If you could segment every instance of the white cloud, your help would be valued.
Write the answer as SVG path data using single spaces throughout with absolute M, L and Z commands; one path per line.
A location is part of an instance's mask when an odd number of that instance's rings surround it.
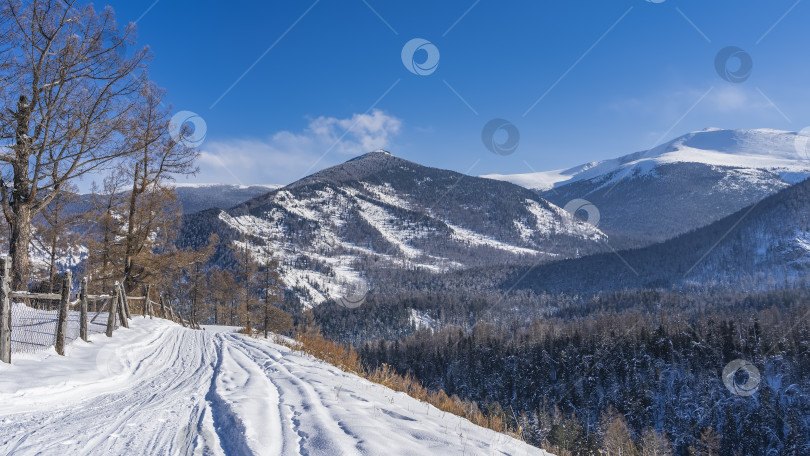
M 753 87 L 731 86 L 715 86 L 711 89 L 707 88 L 683 88 L 651 93 L 639 98 L 634 97 L 615 100 L 607 105 L 607 109 L 624 114 L 639 114 L 646 115 L 657 114 L 666 119 L 680 117 L 685 113 L 699 100 L 703 99 L 695 108 L 696 112 L 701 112 L 707 114 L 715 114 L 733 111 L 742 111 L 759 112 L 767 109 L 771 115 L 772 106 Z
M 350 118 L 320 117 L 311 120 L 302 132 L 280 131 L 265 139 L 246 138 L 223 141 L 212 141 L 204 143 L 201 148 L 200 171 L 196 181 L 248 184 L 287 184 L 318 170 L 346 160 L 350 157 L 371 151 L 390 147 L 393 139 L 402 129 L 402 120 L 375 109 L 367 114 L 353 114 Z

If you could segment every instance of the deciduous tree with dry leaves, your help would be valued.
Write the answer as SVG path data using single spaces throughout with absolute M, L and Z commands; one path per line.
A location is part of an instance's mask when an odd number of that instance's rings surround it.
M 29 247 L 32 238 L 31 225 L 32 217 L 44 209 L 70 180 L 106 168 L 133 152 L 127 132 L 143 81 L 138 75 L 143 74 L 150 53 L 147 48 L 127 52 L 128 45 L 134 44 L 134 25 L 118 28 L 111 8 L 97 11 L 74 0 L 4 0 L 0 12 L 0 51 L 3 63 L 0 68 L 0 154 L 4 183 L 0 188 L 4 216 L 10 226 L 9 248 L 12 259 L 12 286 L 16 289 L 27 289 L 30 274 Z

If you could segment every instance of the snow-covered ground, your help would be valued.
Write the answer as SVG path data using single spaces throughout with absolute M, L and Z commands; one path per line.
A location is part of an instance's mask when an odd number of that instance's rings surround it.
M 0 364 L 0 454 L 28 455 L 145 454 L 253 455 L 300 454 L 318 455 L 361 454 L 372 455 L 483 454 L 542 455 L 546 453 L 502 434 L 481 428 L 429 405 L 270 342 L 233 333 L 233 328 L 207 327 L 205 331 L 188 330 L 164 320 L 135 317 L 129 329 L 119 329 L 111 339 L 101 335 L 92 335 L 89 344 L 79 340 L 68 346 L 66 358 L 51 352 L 14 356 L 12 365 Z

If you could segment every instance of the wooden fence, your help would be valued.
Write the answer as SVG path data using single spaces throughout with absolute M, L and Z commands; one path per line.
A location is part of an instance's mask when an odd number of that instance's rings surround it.
M 111 338 L 118 322 L 127 329 L 133 312 L 140 312 L 143 317 L 158 317 L 170 320 L 199 330 L 197 322 L 184 320 L 176 309 L 161 297 L 155 302 L 150 299 L 152 286 L 147 284 L 145 296 L 127 296 L 123 286 L 116 282 L 111 294 L 91 295 L 87 293 L 87 278 L 82 278 L 76 301 L 71 301 L 72 271 L 66 271 L 63 278 L 61 293 L 34 293 L 10 290 L 9 257 L 0 255 L 0 361 L 10 363 L 12 351 L 12 300 L 35 300 L 59 301 L 55 328 L 52 335 L 53 344 L 57 353 L 63 356 L 65 352 L 66 336 L 68 329 L 68 315 L 71 308 L 78 308 L 79 316 L 79 338 L 87 342 L 89 303 L 94 303 L 96 311 L 90 322 L 93 323 L 107 309 L 106 336 Z M 49 329 L 42 337 L 51 337 Z M 98 305 L 99 300 L 104 302 Z

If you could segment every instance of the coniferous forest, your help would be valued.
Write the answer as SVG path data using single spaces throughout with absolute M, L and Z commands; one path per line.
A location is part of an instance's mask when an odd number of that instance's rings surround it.
M 652 446 L 666 440 L 676 454 L 715 454 L 728 455 L 805 454 L 810 447 L 808 387 L 810 383 L 810 328 L 806 321 L 808 291 L 749 294 L 722 293 L 705 297 L 649 292 L 619 293 L 599 299 L 603 309 L 584 317 L 542 319 L 526 325 L 479 323 L 467 331 L 454 326 L 438 331 L 421 330 L 401 339 L 363 343 L 361 353 L 368 365 L 389 364 L 401 373 L 411 373 L 425 384 L 503 411 L 527 441 L 562 454 L 596 454 L 612 439 L 624 440 L 642 454 L 674 454 L 651 451 Z M 742 396 L 732 393 L 723 382 L 723 368 L 737 359 L 748 360 L 758 368 L 761 379 L 756 396 Z M 713 452 L 700 452 L 701 438 L 714 434 L 718 442 Z M 744 385 L 748 378 L 735 379 Z M 667 306 L 681 300 L 681 306 Z M 784 322 L 796 322 L 787 329 Z M 623 311 L 611 310 L 621 304 Z M 648 312 L 650 305 L 659 311 Z

